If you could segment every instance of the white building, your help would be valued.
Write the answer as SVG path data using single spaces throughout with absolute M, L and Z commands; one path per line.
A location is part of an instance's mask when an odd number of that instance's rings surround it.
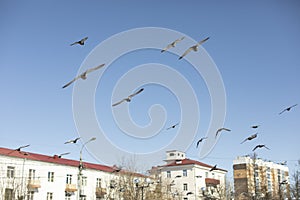
M 178 199 L 189 200 L 204 199 L 204 197 L 210 198 L 211 196 L 218 198 L 220 190 L 225 189 L 225 176 L 227 171 L 223 169 L 217 168 L 214 170 L 210 171 L 213 167 L 213 166 L 194 160 L 186 158 L 185 153 L 176 150 L 166 151 L 166 164 L 161 166 L 153 167 L 150 172 L 153 177 L 160 180 L 162 185 L 166 187 L 166 192 L 170 192 L 170 199 Z
M 79 174 L 79 161 L 62 158 L 56 155 L 50 156 L 33 153 L 25 152 L 4 148 L 0 148 L 0 199 L 7 200 L 23 199 L 30 200 L 65 200 L 72 200 L 79 199 L 81 200 L 102 199 L 107 196 L 107 193 L 113 194 L 112 192 L 107 190 L 113 190 L 112 183 L 115 179 L 118 173 L 115 173 L 116 168 L 97 164 L 87 163 L 83 162 L 83 166 L 81 184 L 78 180 Z

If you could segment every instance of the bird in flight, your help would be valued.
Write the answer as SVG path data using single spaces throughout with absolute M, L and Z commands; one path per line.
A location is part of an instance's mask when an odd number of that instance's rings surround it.
M 17 151 L 21 151 L 21 149 L 31 146 L 29 145 L 30 144 L 26 145 L 20 147 L 14 150 Z
M 211 172 L 212 171 L 217 169 L 217 165 L 214 165 L 209 171 Z
M 145 89 L 143 88 L 141 88 L 141 89 L 134 93 L 125 98 L 118 102 L 113 104 L 112 106 L 116 106 L 126 101 L 127 102 L 131 102 L 131 99 L 136 95 L 140 93 Z
M 291 106 L 287 108 L 286 108 L 279 113 L 279 115 L 286 111 L 290 111 L 291 109 L 292 108 L 298 105 L 299 104 L 296 104 Z
M 220 132 L 224 130 L 226 131 L 230 131 L 232 130 L 222 127 L 224 128 L 219 128 L 216 132 L 216 136 L 214 137 L 217 137 Z
M 198 47 L 209 39 L 209 37 L 208 37 L 204 39 L 199 42 L 195 45 L 187 49 L 179 58 L 179 60 L 183 58 L 185 56 L 192 51 L 196 51 L 194 52 L 198 51 Z
M 209 138 L 207 137 L 204 137 L 200 138 L 197 142 L 196 147 L 197 149 L 199 145 L 203 140 Z
M 77 142 L 80 138 L 79 136 L 78 138 L 71 140 L 65 142 L 64 144 L 73 143 L 77 143 Z
M 255 146 L 255 149 L 254 147 L 252 151 L 254 151 L 258 148 L 263 148 L 263 147 L 269 150 L 270 150 L 266 145 L 262 144 Z
M 251 140 L 257 137 L 258 133 L 256 133 L 252 135 L 247 138 L 240 143 L 242 144 L 248 140 L 250 141 Z
M 167 128 L 166 130 L 168 130 L 172 128 L 174 128 L 180 124 L 178 123 L 175 124 Z
M 187 195 L 192 195 L 194 193 L 192 192 L 187 192 L 186 196 Z
M 84 38 L 69 45 L 72 46 L 76 44 L 83 45 L 84 45 L 86 40 L 89 38 L 87 37 Z
M 167 45 L 164 49 L 161 50 L 161 54 L 162 53 L 165 51 L 166 51 L 171 48 L 174 48 L 178 42 L 182 41 L 185 37 L 180 37 L 182 38 L 177 39 L 171 43 Z
M 255 129 L 259 127 L 261 125 L 252 125 L 251 128 Z
M 94 71 L 99 69 L 105 65 L 106 64 L 102 64 L 98 66 L 93 68 L 88 69 L 84 72 L 78 76 L 76 77 L 68 83 L 63 86 L 62 88 L 66 88 L 67 87 L 77 80 L 81 78 L 81 79 L 86 80 L 87 78 L 87 74 Z

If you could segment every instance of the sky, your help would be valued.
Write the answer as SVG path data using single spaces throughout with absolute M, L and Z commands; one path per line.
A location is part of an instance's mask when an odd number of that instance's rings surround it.
M 278 113 L 289 106 L 300 103 L 299 85 L 300 65 L 299 55 L 300 49 L 300 2 L 295 0 L 289 1 L 195 1 L 137 1 L 55 1 L 43 2 L 30 0 L 25 2 L 2 0 L 0 4 L 0 31 L 1 41 L 0 52 L 1 94 L 0 103 L 1 109 L 0 146 L 13 149 L 26 144 L 30 144 L 26 151 L 50 155 L 71 152 L 66 158 L 79 159 L 79 153 L 83 143 L 65 145 L 65 141 L 81 136 L 86 141 L 92 137 L 98 138 L 85 146 L 94 145 L 82 152 L 84 161 L 113 165 L 100 159 L 102 155 L 114 159 L 116 164 L 121 158 L 112 151 L 116 146 L 134 156 L 140 153 L 151 157 L 152 152 L 182 148 L 188 158 L 195 159 L 228 170 L 232 177 L 232 162 L 238 156 L 251 154 L 255 145 L 264 144 L 271 149 L 257 149 L 258 157 L 276 162 L 286 161 L 292 173 L 300 154 L 298 126 L 300 117 L 300 105 L 280 115 Z M 224 131 L 209 144 L 211 148 L 206 156 L 199 156 L 200 148 L 196 148 L 196 140 L 213 133 L 207 129 L 217 130 L 212 121 L 213 111 L 219 112 L 223 108 L 216 107 L 209 88 L 220 80 L 223 85 L 213 86 L 213 91 L 222 92 L 224 86 L 225 98 L 216 102 L 225 105 L 226 113 L 223 126 L 230 129 L 230 132 Z M 147 26 L 163 32 L 162 37 L 152 36 L 156 34 L 131 35 L 130 40 L 122 40 L 113 47 L 108 45 L 118 37 L 140 30 L 148 30 Z M 104 68 L 89 74 L 87 80 L 79 80 L 63 90 L 64 85 L 85 69 L 90 68 L 102 63 L 106 64 Z M 188 59 L 196 59 L 203 64 L 200 71 L 208 68 L 215 69 L 218 77 L 207 82 L 206 78 L 193 67 Z M 183 60 L 178 60 L 178 55 L 196 42 L 209 37 L 198 52 L 190 52 Z M 145 88 L 143 92 L 135 96 L 131 102 L 112 107 L 111 104 L 141 88 Z M 163 48 L 181 35 L 186 37 L 170 51 L 161 53 L 159 48 Z M 122 54 L 118 53 L 125 46 L 144 45 L 143 41 L 150 41 L 150 47 L 133 49 Z M 91 101 L 84 95 L 93 96 L 90 115 L 85 113 L 85 107 L 79 104 Z M 141 160 L 136 162 L 145 167 L 164 163 L 161 157 L 156 157 L 157 163 L 145 163 Z M 100 124 L 102 135 L 87 125 L 95 121 Z M 258 137 L 241 145 L 241 141 L 257 131 Z M 70 44 L 87 36 L 89 37 L 84 46 Z M 165 130 L 176 122 L 180 124 L 173 129 Z M 249 126 L 257 124 L 261 125 L 256 131 Z M 108 60 L 108 54 L 114 55 L 114 60 Z M 187 105 L 183 103 L 185 98 L 190 98 Z M 160 81 L 166 81 L 166 84 L 156 84 Z M 222 122 L 222 111 L 218 123 Z M 115 147 L 110 147 L 104 139 Z

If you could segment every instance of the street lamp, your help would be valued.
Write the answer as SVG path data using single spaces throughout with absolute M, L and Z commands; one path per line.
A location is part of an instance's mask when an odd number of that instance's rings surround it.
M 135 184 L 137 188 L 138 189 L 136 190 L 141 189 L 142 193 L 142 195 L 141 199 L 143 200 L 144 198 L 144 188 L 150 187 L 148 186 L 154 182 L 150 181 L 152 180 L 148 178 L 147 177 L 143 183 L 140 184 L 142 185 L 139 185 L 140 181 L 138 178 L 135 178 L 133 181 Z
M 94 137 L 90 139 L 83 144 L 80 151 L 80 156 L 79 165 L 78 169 L 79 167 L 78 182 L 78 187 L 79 193 L 78 191 L 79 196 L 78 194 L 78 198 L 79 200 L 81 196 L 81 192 L 82 178 L 82 171 L 84 167 L 83 165 L 82 158 L 82 154 L 83 148 L 84 148 L 86 144 L 92 141 L 96 140 L 96 138 Z

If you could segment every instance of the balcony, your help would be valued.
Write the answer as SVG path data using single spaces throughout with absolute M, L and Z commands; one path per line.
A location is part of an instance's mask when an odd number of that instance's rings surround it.
M 99 198 L 103 198 L 106 193 L 106 188 L 104 188 L 96 187 L 96 197 Z
M 206 187 L 207 186 L 216 186 L 220 184 L 220 180 L 215 179 L 211 178 L 205 178 Z
M 41 187 L 40 182 L 40 180 L 30 179 L 32 180 L 28 180 L 28 186 L 27 184 L 28 189 L 32 191 L 32 190 L 36 190 Z
M 72 193 L 77 191 L 76 185 L 74 184 L 66 184 L 65 192 Z

